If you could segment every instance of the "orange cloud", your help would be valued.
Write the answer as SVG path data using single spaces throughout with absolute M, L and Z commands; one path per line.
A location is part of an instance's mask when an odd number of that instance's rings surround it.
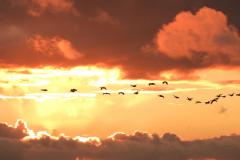
M 59 37 L 56 36 L 52 38 L 44 37 L 40 35 L 35 35 L 34 37 L 29 39 L 29 41 L 35 51 L 36 50 L 38 53 L 43 54 L 54 55 L 56 54 L 66 58 L 66 59 L 73 60 L 82 57 L 83 55 L 79 52 L 72 46 L 71 42 L 63 38 Z
M 191 59 L 194 57 L 211 56 L 222 56 L 226 59 L 230 59 L 234 62 L 239 61 L 240 45 L 240 39 L 239 32 L 236 28 L 229 24 L 226 16 L 223 12 L 212 9 L 207 7 L 203 7 L 195 14 L 188 11 L 181 12 L 176 16 L 174 21 L 170 23 L 163 26 L 159 31 L 155 40 L 159 51 L 174 59 L 182 58 L 186 58 Z

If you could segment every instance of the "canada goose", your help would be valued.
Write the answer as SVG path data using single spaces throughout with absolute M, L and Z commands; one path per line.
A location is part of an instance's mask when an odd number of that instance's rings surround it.
M 193 98 L 191 98 L 187 97 L 188 102 L 189 101 L 192 101 Z
M 105 95 L 109 95 L 111 94 L 107 92 L 105 92 L 101 94 Z
M 174 98 L 179 99 L 181 97 L 174 95 Z
M 222 94 L 218 94 L 218 95 L 215 96 L 219 98 L 222 97 Z
M 134 84 L 129 85 L 132 87 L 136 87 L 138 85 Z
M 152 83 L 148 83 L 149 86 L 153 85 L 157 85 L 156 84 L 151 82 Z
M 107 90 L 107 88 L 105 87 L 100 87 L 100 90 Z
M 121 95 L 125 95 L 125 93 L 123 92 L 118 92 L 119 96 L 121 93 Z
M 224 95 L 220 97 L 225 98 L 227 97 Z
M 46 89 L 41 89 L 41 91 L 45 92 L 49 90 Z
M 165 98 L 164 95 L 158 95 L 159 97 L 164 98 Z
M 237 94 L 236 95 L 236 96 L 240 96 L 240 93 L 239 93 Z
M 167 81 L 163 81 L 162 84 L 164 84 L 168 85 L 168 82 Z
M 71 92 L 76 92 L 77 90 L 78 89 L 74 89 L 74 88 L 69 91 Z
M 197 101 L 194 103 L 198 104 L 203 103 L 201 101 Z

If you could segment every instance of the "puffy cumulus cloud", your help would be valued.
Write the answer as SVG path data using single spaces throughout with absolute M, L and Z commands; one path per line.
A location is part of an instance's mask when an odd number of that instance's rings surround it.
M 35 35 L 34 37 L 29 39 L 29 43 L 30 43 L 34 50 L 41 54 L 53 55 L 57 55 L 56 54 L 70 60 L 73 60 L 82 57 L 82 53 L 78 52 L 72 45 L 71 42 L 63 38 L 55 36 L 55 37 L 50 38 L 41 36 L 42 35 Z
M 17 1 L 11 0 L 12 4 L 20 6 L 26 6 L 27 10 L 27 13 L 32 16 L 37 17 L 41 16 L 43 13 L 47 11 L 53 13 L 71 13 L 75 15 L 80 15 L 74 6 L 74 1 L 72 0 L 25 0 Z
M 49 160 L 73 160 L 77 159 L 102 160 L 130 160 L 134 159 L 143 160 L 214 160 L 238 160 L 240 157 L 240 136 L 236 135 L 226 136 L 202 140 L 186 141 L 181 140 L 177 135 L 169 133 L 164 134 L 162 137 L 157 134 L 152 134 L 141 132 L 135 132 L 134 134 L 116 133 L 104 139 L 100 139 L 95 137 L 78 137 L 72 138 L 62 135 L 55 137 L 45 132 L 40 132 L 37 134 L 31 134 L 21 139 L 15 139 L 15 136 L 9 136 L 7 138 L 1 134 L 0 139 L 0 159 L 14 159 L 28 160 L 33 159 L 38 160 L 42 159 Z M 18 129 L 6 125 L 7 130 Z M 23 128 L 27 128 L 25 124 Z M 1 129 L 0 133 L 4 132 Z
M 196 14 L 186 11 L 181 12 L 177 14 L 174 21 L 168 24 L 164 25 L 159 31 L 156 38 L 156 43 L 158 47 L 159 51 L 167 55 L 172 58 L 176 59 L 183 58 L 194 59 L 198 58 L 198 60 L 207 61 L 207 59 L 213 59 L 214 63 L 218 63 L 217 59 L 220 57 L 222 62 L 227 59 L 233 62 L 239 62 L 240 46 L 240 39 L 239 32 L 236 28 L 229 24 L 227 17 L 223 12 L 213 9 L 206 7 L 202 7 Z

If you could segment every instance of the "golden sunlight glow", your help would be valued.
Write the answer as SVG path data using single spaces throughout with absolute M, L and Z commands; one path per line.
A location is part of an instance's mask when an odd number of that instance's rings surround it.
M 229 97 L 221 101 L 217 104 L 213 104 L 211 108 L 201 104 L 197 105 L 193 103 L 198 100 L 204 102 L 220 93 L 227 95 L 230 93 L 237 93 L 240 86 L 238 83 L 224 83 L 236 78 L 236 70 L 224 77 L 218 83 L 210 75 L 221 74 L 228 74 L 228 71 L 224 70 L 214 72 L 210 70 L 203 73 L 197 71 L 194 76 L 199 76 L 199 80 L 184 79 L 178 80 L 173 78 L 175 72 L 170 71 L 163 73 L 160 77 L 170 78 L 169 85 L 162 85 L 162 79 L 154 80 L 141 79 L 137 80 L 122 79 L 123 72 L 119 68 L 107 69 L 100 68 L 93 66 L 88 67 L 77 67 L 69 69 L 58 69 L 49 67 L 43 68 L 27 68 L 5 69 L 0 69 L 0 119 L 9 122 L 15 121 L 15 119 L 21 118 L 31 123 L 33 129 L 40 130 L 47 130 L 49 134 L 55 129 L 72 136 L 79 135 L 79 132 L 87 137 L 93 135 L 102 137 L 107 136 L 117 131 L 122 131 L 126 133 L 131 133 L 136 130 L 152 132 L 162 132 L 171 131 L 187 139 L 199 137 L 210 137 L 219 134 L 229 133 L 235 131 L 238 124 L 234 117 L 240 110 L 233 105 L 239 103 L 237 97 L 229 101 Z M 228 121 L 220 116 L 218 111 L 222 107 L 230 107 L 225 116 L 230 116 Z M 35 133 L 29 130 L 30 139 L 49 135 L 44 132 Z M 219 131 L 221 124 L 236 124 L 230 125 L 223 130 Z M 185 99 L 190 96 L 194 98 L 194 102 L 188 102 Z M 80 141 L 87 141 L 90 139 L 79 137 L 75 137 Z M 211 125 L 207 124 L 205 119 L 214 119 L 216 120 L 210 121 Z M 202 132 L 206 127 L 212 132 L 206 133 Z M 182 97 L 178 100 L 174 99 L 173 94 Z M 112 93 L 108 96 L 102 95 L 103 91 L 104 92 Z M 156 86 L 149 86 L 148 82 L 154 82 Z M 105 86 L 108 90 L 100 90 L 100 86 Z M 69 90 L 73 88 L 78 89 L 74 93 Z M 165 95 L 164 99 L 157 96 L 159 94 Z M 130 84 L 136 84 L 138 87 L 131 87 Z M 118 95 L 120 91 L 125 93 L 125 95 Z M 138 90 L 138 95 L 132 94 Z M 191 123 L 186 119 L 192 118 Z M 47 89 L 47 91 L 41 91 L 41 89 Z M 156 124 L 162 124 L 160 128 Z M 185 129 L 190 127 L 191 131 Z M 179 120 L 175 121 L 176 117 Z M 202 73 L 204 77 L 200 76 Z M 210 127 L 214 125 L 217 127 Z

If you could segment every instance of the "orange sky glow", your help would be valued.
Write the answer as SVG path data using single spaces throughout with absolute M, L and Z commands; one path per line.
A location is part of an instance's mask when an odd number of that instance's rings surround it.
M 239 11 L 240 1 L 234 0 L 200 0 L 196 1 L 188 0 L 181 1 L 177 0 L 123 0 L 119 1 L 107 0 L 94 0 L 88 1 L 76 0 L 0 0 L 0 133 L 0 159 L 7 160 L 136 160 L 240 160 L 240 123 L 239 119 L 240 107 L 240 20 Z

